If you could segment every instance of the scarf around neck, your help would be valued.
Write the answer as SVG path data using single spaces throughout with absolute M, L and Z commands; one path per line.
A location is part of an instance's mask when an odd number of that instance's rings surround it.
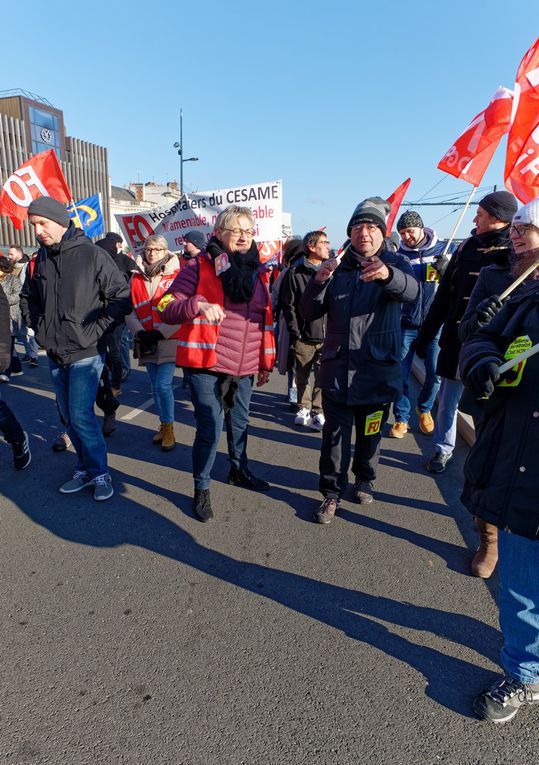
M 236 252 L 226 253 L 231 267 L 219 275 L 222 283 L 224 292 L 232 303 L 246 303 L 251 299 L 254 289 L 257 273 L 261 264 L 257 247 L 254 241 L 246 254 Z M 206 250 L 210 255 L 213 261 L 224 252 L 221 244 L 216 237 L 212 236 L 207 245 Z
M 164 257 L 152 264 L 149 264 L 144 258 L 142 261 L 142 265 L 145 274 L 149 279 L 153 279 L 166 265 L 171 258 L 173 253 L 168 252 Z

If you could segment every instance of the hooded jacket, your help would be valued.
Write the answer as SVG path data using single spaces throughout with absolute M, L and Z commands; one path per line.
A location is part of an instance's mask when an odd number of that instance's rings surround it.
M 385 247 L 377 255 L 389 269 L 389 278 L 385 281 L 363 282 L 360 278 L 362 271 L 360 265 L 348 251 L 331 278 L 322 284 L 311 278 L 306 287 L 299 307 L 305 320 L 310 321 L 326 316 L 326 335 L 322 352 L 320 372 L 318 378 L 318 385 L 335 400 L 350 406 L 368 404 L 381 404 L 397 400 L 402 392 L 402 374 L 400 360 L 400 338 L 401 304 L 416 299 L 418 287 L 410 262 L 404 256 L 389 252 Z
M 408 247 L 405 243 L 401 242 L 398 252 L 409 259 L 419 286 L 418 294 L 415 301 L 403 304 L 401 324 L 403 328 L 419 329 L 423 323 L 433 301 L 440 280 L 450 260 L 446 257 L 442 257 L 445 249 L 445 243 L 439 241 L 436 234 L 432 229 L 424 227 L 424 244 L 415 248 Z
M 325 335 L 325 316 L 308 321 L 301 315 L 300 306 L 300 301 L 307 284 L 318 270 L 317 266 L 309 262 L 306 256 L 302 256 L 297 263 L 286 272 L 280 291 L 280 304 L 288 328 L 291 344 L 298 340 L 305 343 L 318 344 L 323 342 Z
M 464 314 L 481 269 L 507 256 L 510 251 L 509 224 L 503 228 L 487 232 L 480 235 L 474 233 L 467 239 L 463 241 L 451 259 L 444 274 L 420 333 L 421 343 L 433 341 L 443 325 L 439 342 L 440 350 L 436 370 L 437 374 L 450 379 L 455 379 L 457 374 L 458 360 L 461 344 L 458 332 L 460 322 Z
M 78 229 L 71 223 L 59 244 L 40 248 L 36 261 L 32 278 L 26 279 L 21 295 L 20 305 L 25 322 L 34 330 L 38 344 L 46 349 L 48 355 L 58 363 L 69 364 L 98 354 L 98 342 L 108 330 L 120 322 L 132 309 L 129 286 L 124 277 L 108 254 L 94 244 Z

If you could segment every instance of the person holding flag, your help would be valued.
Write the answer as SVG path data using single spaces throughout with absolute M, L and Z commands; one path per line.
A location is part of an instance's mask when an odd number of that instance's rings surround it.
M 452 257 L 444 274 L 416 342 L 416 353 L 419 358 L 425 359 L 428 346 L 441 331 L 439 343 L 440 348 L 436 369 L 442 380 L 438 396 L 438 408 L 433 435 L 434 452 L 426 466 L 428 471 L 435 474 L 444 472 L 455 447 L 458 404 L 463 390 L 462 383 L 457 375 L 458 356 L 461 346 L 458 329 L 481 268 L 506 257 L 511 245 L 509 234 L 510 222 L 518 207 L 515 197 L 507 191 L 497 191 L 486 195 L 479 203 L 477 213 L 474 219 L 475 226 L 470 237 L 462 242 Z
M 539 704 L 539 508 L 537 502 L 539 487 L 539 354 L 531 355 L 500 377 L 500 365 L 539 342 L 539 267 L 511 296 L 489 323 L 482 327 L 463 344 L 459 361 L 462 380 L 482 409 L 482 423 L 465 464 L 466 485 L 462 498 L 464 505 L 479 519 L 498 528 L 499 565 L 499 615 L 503 641 L 500 660 L 505 674 L 477 696 L 473 709 L 481 719 L 501 724 L 512 719 L 523 705 Z M 539 198 L 520 208 L 513 219 L 511 235 L 520 271 L 539 262 Z

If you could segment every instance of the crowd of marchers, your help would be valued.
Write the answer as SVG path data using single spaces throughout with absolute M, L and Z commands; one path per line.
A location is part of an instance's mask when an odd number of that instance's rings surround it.
M 183 254 L 171 253 L 163 236 L 149 235 L 138 259 L 123 254 L 121 237 L 111 233 L 94 245 L 72 222 L 64 205 L 49 197 L 35 198 L 27 212 L 39 246 L 30 261 L 15 244 L 0 259 L 0 382 L 23 372 L 15 341 L 24 342 L 24 363 L 39 365 L 40 349 L 45 351 L 57 403 L 60 432 L 53 449 L 75 448 L 76 464 L 72 476 L 58 488 L 63 495 L 92 489 L 95 501 L 110 500 L 114 492 L 105 439 L 115 431 L 118 398 L 130 368 L 129 332 L 133 340 L 133 357 L 147 372 L 160 423 L 152 442 L 167 452 L 175 447 L 173 377 L 179 366 L 192 403 L 196 429 L 192 447 L 193 513 L 202 523 L 212 520 L 211 475 L 224 424 L 230 463 L 229 484 L 254 491 L 270 491 L 270 483 L 250 470 L 247 453 L 250 404 L 254 385 L 263 386 L 275 366 L 288 377 L 288 397 L 295 425 L 320 431 L 319 488 L 323 500 L 312 512 L 315 523 L 331 524 L 348 490 L 351 462 L 353 500 L 366 505 L 374 501 L 382 432 L 394 410 L 388 436 L 402 440 L 413 427 L 409 380 L 415 355 L 424 362 L 424 379 L 415 405 L 419 430 L 432 438 L 432 452 L 425 468 L 436 476 L 447 469 L 455 447 L 458 408 L 473 416 L 476 438 L 466 460 L 461 499 L 476 519 L 481 543 L 472 562 L 472 574 L 487 578 L 499 567 L 503 675 L 478 695 L 473 706 L 479 717 L 499 724 L 510 720 L 523 705 L 539 703 L 539 511 L 537 507 L 539 436 L 539 356 L 533 353 L 539 338 L 539 198 L 520 208 L 511 193 L 497 190 L 480 200 L 471 235 L 456 247 L 440 241 L 416 211 L 407 211 L 396 221 L 397 236 L 386 231 L 390 205 L 378 196 L 359 202 L 347 223 L 347 244 L 335 255 L 324 229 L 287 241 L 280 269 L 261 263 L 251 209 L 232 205 L 220 213 L 208 242 L 197 230 L 185 233 Z M 14 469 L 24 470 L 31 463 L 31 441 L 7 402 L 0 398 L 0 430 L 13 452 Z M 530 354 L 504 372 L 500 367 L 524 349 Z M 95 404 L 104 412 L 103 424 L 96 419 Z

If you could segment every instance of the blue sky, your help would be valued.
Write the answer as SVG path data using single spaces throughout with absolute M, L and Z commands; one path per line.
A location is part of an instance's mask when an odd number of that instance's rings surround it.
M 334 246 L 345 238 L 347 222 L 357 202 L 370 195 L 388 196 L 408 175 L 413 178 L 406 200 L 417 200 L 442 180 L 428 196 L 468 192 L 471 187 L 436 170 L 437 162 L 472 118 L 486 106 L 499 84 L 512 88 L 518 63 L 539 32 L 537 0 L 521 0 L 513 6 L 505 0 L 455 0 L 367 3 L 360 0 L 243 2 L 215 2 L 95 0 L 88 4 L 31 1 L 2 8 L 3 41 L 0 89 L 22 88 L 45 97 L 63 111 L 68 134 L 108 147 L 111 182 L 117 186 L 140 179 L 161 182 L 178 178 L 178 158 L 172 145 L 178 137 L 178 114 L 182 107 L 185 156 L 199 156 L 199 161 L 184 164 L 184 188 L 203 190 L 283 179 L 284 209 L 292 213 L 294 234 L 325 225 Z M 418 207 L 424 221 L 446 236 L 459 215 L 449 207 Z M 503 140 L 482 184 L 502 187 L 505 144 Z M 463 237 L 472 226 L 469 214 L 460 232 Z

